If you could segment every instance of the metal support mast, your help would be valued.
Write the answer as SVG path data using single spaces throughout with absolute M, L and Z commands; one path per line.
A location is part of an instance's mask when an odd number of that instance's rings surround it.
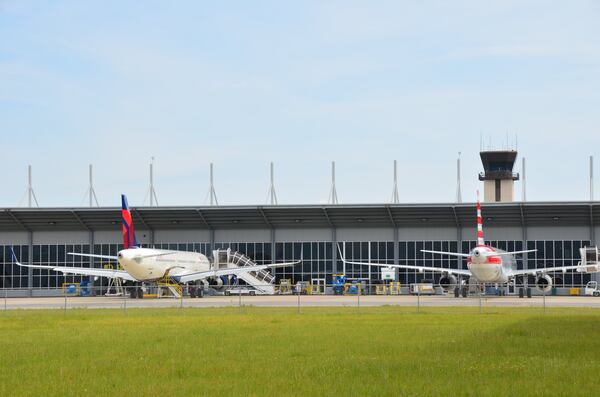
M 272 161 L 270 164 L 270 186 L 268 191 L 267 200 L 267 204 L 273 205 L 277 205 L 278 203 L 274 183 L 274 165 Z
M 211 206 L 215 205 L 219 206 L 218 202 L 215 189 L 214 186 L 214 170 L 213 163 L 210 163 L 210 183 L 209 192 L 208 192 L 210 204 Z
M 331 188 L 329 198 L 329 204 L 339 204 L 338 200 L 336 188 L 335 177 L 335 161 L 332 161 L 331 175 L 332 179 L 331 184 Z
M 89 206 L 93 208 L 93 203 L 95 200 L 96 206 L 100 207 L 99 206 L 99 203 L 93 185 L 93 168 L 92 164 L 89 164 L 89 186 L 87 195 L 89 196 Z
M 32 207 L 33 200 L 34 202 L 35 200 L 36 207 L 40 207 L 34 191 L 32 183 L 32 166 L 28 164 L 28 186 L 27 190 L 28 202 L 28 207 Z
M 592 156 L 590 156 L 590 201 L 594 201 L 594 157 Z
M 525 202 L 526 202 L 527 197 L 526 194 L 526 160 L 523 156 L 522 161 L 522 201 Z
M 150 206 L 158 205 L 158 201 L 156 193 L 154 187 L 153 174 L 154 156 L 153 158 L 152 156 L 151 161 L 149 168 L 149 190 L 148 190 Z
M 461 181 L 461 152 L 458 153 L 457 166 L 457 182 L 456 201 L 458 203 L 462 203 Z
M 394 160 L 393 181 L 393 189 L 391 201 L 394 204 L 398 204 L 399 202 L 398 186 L 397 175 L 397 160 Z

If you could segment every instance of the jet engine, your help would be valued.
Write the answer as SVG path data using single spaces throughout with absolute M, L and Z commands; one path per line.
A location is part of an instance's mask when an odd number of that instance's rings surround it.
M 440 287 L 446 291 L 448 291 L 458 286 L 458 282 L 457 278 L 453 275 L 452 274 L 444 273 L 441 277 L 439 281 L 439 283 Z
M 553 283 L 553 278 L 546 274 L 543 275 L 540 275 L 536 278 L 535 283 L 536 288 L 541 292 L 546 293 L 550 291 L 552 287 Z
M 208 279 L 208 280 L 210 287 L 216 290 L 219 290 L 223 288 L 224 283 L 222 278 L 220 277 L 212 277 Z

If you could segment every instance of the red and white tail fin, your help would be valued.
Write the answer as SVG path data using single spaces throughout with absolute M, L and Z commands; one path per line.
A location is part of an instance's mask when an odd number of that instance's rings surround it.
M 480 246 L 485 246 L 485 243 L 483 229 L 482 214 L 481 210 L 480 195 L 478 190 L 477 192 L 477 245 Z

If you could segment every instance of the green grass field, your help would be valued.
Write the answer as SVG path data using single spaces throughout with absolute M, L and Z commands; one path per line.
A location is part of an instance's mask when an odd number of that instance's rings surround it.
M 293 309 L 244 308 L 242 313 L 239 309 L 146 309 L 123 311 L 115 310 L 17 311 L 0 314 L 0 396 L 80 395 L 93 396 L 106 395 L 133 396 L 161 395 L 270 396 L 319 396 L 490 395 L 597 395 L 600 391 L 600 311 L 589 309 L 554 309 L 544 315 L 537 309 L 492 309 L 481 315 L 476 309 L 429 309 L 418 314 L 409 308 L 383 307 L 355 309 L 344 308 L 304 309 L 300 315 Z

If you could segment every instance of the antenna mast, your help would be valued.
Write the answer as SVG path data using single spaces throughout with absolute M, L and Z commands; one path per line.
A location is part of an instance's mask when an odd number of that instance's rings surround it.
M 458 152 L 457 167 L 457 181 L 456 202 L 458 203 L 462 203 L 461 181 L 461 152 Z
M 158 205 L 158 201 L 156 193 L 154 187 L 153 177 L 153 173 L 154 157 L 151 157 L 151 162 L 149 168 L 149 188 L 148 192 L 150 200 L 150 206 Z
M 210 204 L 211 206 L 215 205 L 219 206 L 218 202 L 215 189 L 214 186 L 214 178 L 213 167 L 213 163 L 210 163 L 210 181 L 209 194 L 208 192 Z
M 592 156 L 590 156 L 590 201 L 594 201 L 594 157 Z
M 275 190 L 274 181 L 274 165 L 272 161 L 270 164 L 270 185 L 267 196 L 267 204 L 273 205 L 277 205 L 279 203 L 278 202 Z
M 526 193 L 526 160 L 524 156 L 522 159 L 522 201 L 525 202 L 526 202 L 527 198 Z
M 93 208 L 93 201 L 95 201 L 97 207 L 98 206 L 99 208 L 99 204 L 93 185 L 93 168 L 92 164 L 89 164 L 89 186 L 87 195 L 89 196 L 89 206 Z
M 336 188 L 335 175 L 335 161 L 332 161 L 331 172 L 331 188 L 329 198 L 329 204 L 339 204 L 338 200 Z
M 399 202 L 398 186 L 397 179 L 397 160 L 394 160 L 393 185 L 393 189 L 391 202 L 394 204 L 398 204 Z
M 28 164 L 28 186 L 27 190 L 28 202 L 28 207 L 32 208 L 32 204 L 34 200 L 37 208 L 39 206 L 33 187 L 32 182 L 32 166 Z

